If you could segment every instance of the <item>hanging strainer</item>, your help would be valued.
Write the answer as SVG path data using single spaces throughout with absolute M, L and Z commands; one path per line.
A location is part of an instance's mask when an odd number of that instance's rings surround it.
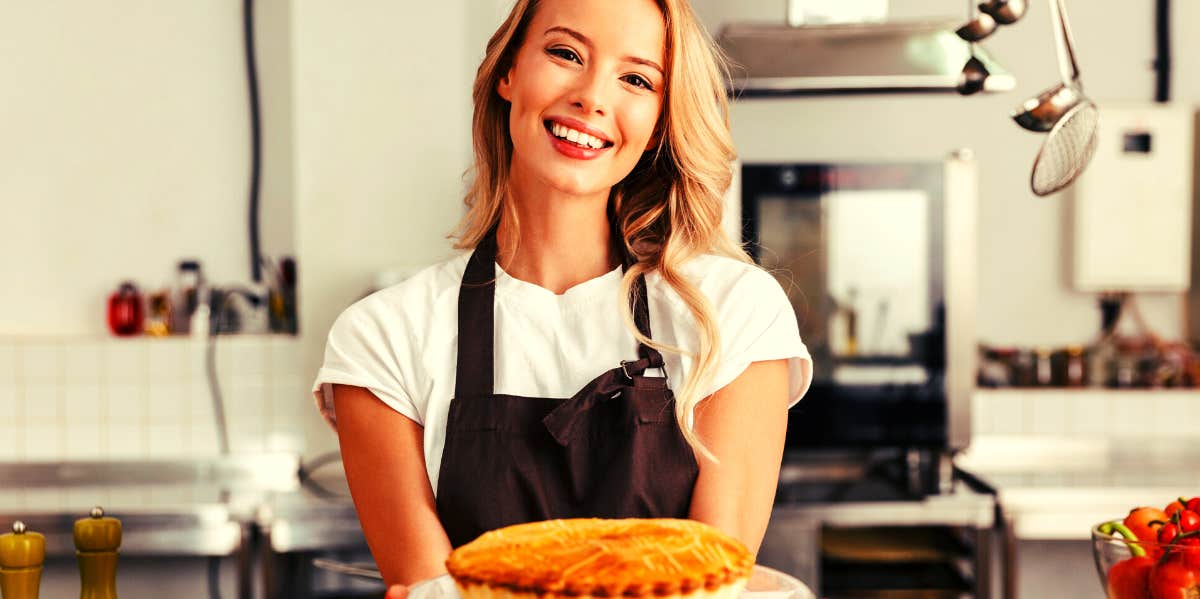
M 1096 147 L 1099 117 L 1095 104 L 1084 95 L 1074 54 L 1072 36 L 1063 0 L 1048 0 L 1056 38 L 1061 82 L 1027 101 L 1012 115 L 1020 126 L 1035 132 L 1049 132 L 1035 159 L 1031 176 L 1031 189 L 1037 196 L 1045 196 L 1056 192 L 1071 184 L 1083 171 L 1092 158 Z
M 1091 159 L 1096 148 L 1099 114 L 1095 104 L 1086 100 L 1068 111 L 1054 126 L 1049 133 L 1035 159 L 1031 176 L 1032 191 L 1039 196 L 1046 196 L 1067 187 L 1081 174 Z

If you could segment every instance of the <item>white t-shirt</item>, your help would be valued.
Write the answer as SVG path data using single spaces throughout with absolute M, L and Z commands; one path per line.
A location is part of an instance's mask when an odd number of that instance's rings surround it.
M 343 311 L 329 333 L 324 362 L 313 385 L 314 398 L 327 418 L 333 419 L 332 383 L 364 387 L 392 408 L 424 427 L 424 449 L 429 479 L 436 493 L 450 401 L 454 395 L 457 354 L 457 299 L 469 252 L 429 267 L 402 282 L 369 295 Z M 496 265 L 494 393 L 541 398 L 569 398 L 590 381 L 625 360 L 637 359 L 637 342 L 623 322 L 620 310 L 620 268 L 572 287 L 560 295 L 509 275 Z M 680 270 L 710 301 L 715 311 L 721 348 L 720 365 L 706 396 L 730 383 L 753 361 L 789 359 L 789 406 L 799 401 L 811 382 L 811 358 L 800 338 L 795 313 L 779 283 L 760 267 L 724 257 L 705 255 L 689 261 Z M 651 335 L 656 341 L 677 347 L 695 348 L 699 343 L 692 315 L 683 300 L 654 272 L 646 276 Z M 693 366 L 691 358 L 663 351 L 669 386 L 678 392 Z

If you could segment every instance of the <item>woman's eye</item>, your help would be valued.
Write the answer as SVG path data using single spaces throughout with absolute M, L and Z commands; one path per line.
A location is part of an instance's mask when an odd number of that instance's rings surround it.
M 551 48 L 546 51 L 552 55 L 565 60 L 581 63 L 581 61 L 575 52 L 567 48 Z
M 643 76 L 632 74 L 622 78 L 632 85 L 651 91 L 655 91 L 653 87 Z

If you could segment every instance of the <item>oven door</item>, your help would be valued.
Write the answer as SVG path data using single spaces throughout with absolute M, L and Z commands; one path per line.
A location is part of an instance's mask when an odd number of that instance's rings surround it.
M 734 223 L 741 223 L 741 236 L 753 258 L 777 277 L 793 304 L 803 338 L 814 358 L 814 381 L 805 398 L 790 412 L 787 445 L 790 450 L 885 447 L 909 447 L 942 450 L 966 447 L 974 340 L 970 321 L 974 313 L 973 163 L 960 155 L 944 162 L 884 163 L 763 163 L 740 165 Z

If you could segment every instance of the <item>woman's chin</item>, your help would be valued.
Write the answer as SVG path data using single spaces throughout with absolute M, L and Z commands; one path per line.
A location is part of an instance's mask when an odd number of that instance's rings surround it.
M 560 175 L 549 180 L 549 185 L 554 191 L 566 196 L 590 197 L 600 195 L 607 197 L 608 192 L 616 182 L 598 181 L 591 178 L 565 178 Z

